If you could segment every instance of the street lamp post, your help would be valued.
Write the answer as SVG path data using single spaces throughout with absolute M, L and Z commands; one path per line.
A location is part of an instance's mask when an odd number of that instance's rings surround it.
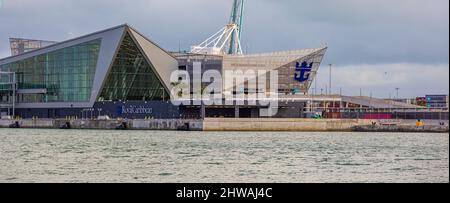
M 333 94 L 332 93 L 332 68 L 333 64 L 329 64 L 330 69 L 329 70 L 329 95 Z
M 314 94 L 317 95 L 317 84 L 318 76 L 316 71 L 315 78 L 315 83 Z

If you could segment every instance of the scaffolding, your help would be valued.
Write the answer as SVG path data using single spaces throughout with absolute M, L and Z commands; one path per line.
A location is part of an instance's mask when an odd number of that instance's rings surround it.
M 10 41 L 11 55 L 14 56 L 22 54 L 31 51 L 48 46 L 49 46 L 54 44 L 58 42 L 51 41 L 39 40 L 30 39 L 18 38 L 10 38 L 9 41 Z

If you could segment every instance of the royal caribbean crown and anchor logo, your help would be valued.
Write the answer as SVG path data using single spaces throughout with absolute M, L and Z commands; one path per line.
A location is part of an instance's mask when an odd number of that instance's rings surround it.
M 309 62 L 305 61 L 300 64 L 299 62 L 296 62 L 295 77 L 293 78 L 297 81 L 302 83 L 309 80 L 309 79 L 312 69 L 314 63 L 312 62 L 308 64 L 308 63 Z

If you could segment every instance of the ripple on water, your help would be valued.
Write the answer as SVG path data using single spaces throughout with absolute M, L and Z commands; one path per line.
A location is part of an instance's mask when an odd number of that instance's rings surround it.
M 0 148 L 3 152 L 0 157 L 0 172 L 11 177 L 2 176 L 0 181 L 9 182 L 163 182 L 263 182 L 267 181 L 280 182 L 449 182 L 449 135 L 445 134 L 359 133 L 328 133 L 248 132 L 244 133 L 228 132 L 177 132 L 163 131 L 159 132 L 137 131 L 106 131 L 74 130 L 61 132 L 54 130 L 16 129 L 1 129 L 0 134 Z
M 173 173 L 159 173 L 158 176 L 169 176 L 173 175 Z
M 337 164 L 335 165 L 344 166 L 369 166 L 372 164 L 364 163 L 351 163 L 343 162 L 345 163 L 338 162 L 334 164 Z
M 224 165 L 224 163 L 218 162 L 206 162 L 203 164 L 210 165 Z

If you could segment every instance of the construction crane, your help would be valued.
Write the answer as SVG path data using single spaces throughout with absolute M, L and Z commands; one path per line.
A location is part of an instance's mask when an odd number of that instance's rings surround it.
M 196 46 L 191 46 L 191 53 L 204 54 L 219 55 L 223 55 L 227 54 L 232 55 L 242 55 L 243 53 L 241 43 L 241 36 L 243 28 L 243 24 L 245 5 L 245 0 L 233 0 L 233 5 L 232 9 L 229 23 L 213 35 L 205 40 L 200 44 Z

